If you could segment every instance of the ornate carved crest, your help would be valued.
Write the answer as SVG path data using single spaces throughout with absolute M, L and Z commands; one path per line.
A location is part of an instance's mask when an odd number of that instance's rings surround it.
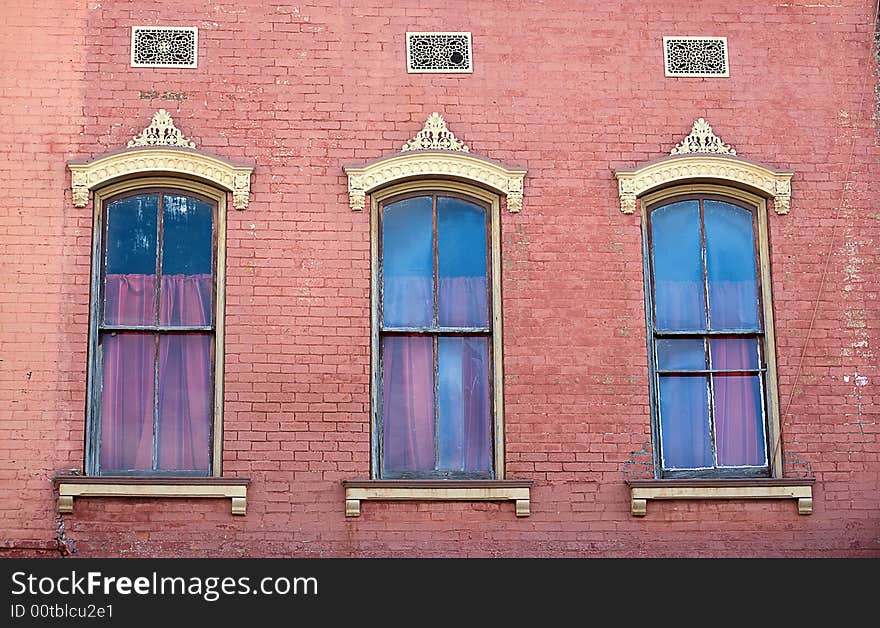
M 729 145 L 723 143 L 713 132 L 711 127 L 705 119 L 699 118 L 694 122 L 691 133 L 687 136 L 675 147 L 670 151 L 670 155 L 676 155 L 694 153 L 708 153 L 736 155 L 736 151 Z
M 131 148 L 145 146 L 151 147 L 162 146 L 189 148 L 195 148 L 195 144 L 183 136 L 182 132 L 176 128 L 170 115 L 166 110 L 160 109 L 154 115 L 150 124 L 138 135 L 128 142 L 127 146 Z
M 439 113 L 433 112 L 428 118 L 422 130 L 416 134 L 414 138 L 402 146 L 401 152 L 420 150 L 437 150 L 469 152 L 469 147 L 455 137 L 453 133 L 449 131 L 443 118 Z

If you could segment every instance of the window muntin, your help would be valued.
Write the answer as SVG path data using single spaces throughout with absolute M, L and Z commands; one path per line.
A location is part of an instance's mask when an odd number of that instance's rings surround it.
M 493 449 L 493 347 L 490 240 L 492 208 L 478 200 L 446 192 L 425 192 L 390 198 L 379 205 L 378 246 L 379 271 L 378 316 L 379 328 L 378 419 L 379 477 L 386 478 L 494 478 Z
M 734 199 L 707 195 L 694 195 L 661 200 L 647 207 L 648 265 L 651 305 L 651 354 L 653 370 L 654 409 L 661 473 L 664 477 L 744 477 L 768 475 L 768 383 L 760 265 L 757 208 Z
M 217 243 L 215 235 L 218 216 L 218 201 L 187 190 L 165 189 L 141 189 L 108 196 L 102 205 L 98 235 L 99 276 L 92 380 L 90 473 L 102 475 L 212 475 L 213 461 L 214 422 Z

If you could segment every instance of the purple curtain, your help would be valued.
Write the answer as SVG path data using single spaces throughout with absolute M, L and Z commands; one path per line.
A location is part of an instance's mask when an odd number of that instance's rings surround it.
M 383 386 L 382 416 L 383 420 L 383 472 L 418 471 L 435 471 L 435 436 L 440 438 L 437 448 L 440 454 L 439 468 L 443 470 L 489 471 L 491 464 L 491 425 L 488 365 L 489 341 L 484 337 L 475 338 L 439 337 L 438 363 L 440 380 L 438 384 L 439 399 L 435 399 L 434 343 L 430 336 L 386 336 L 382 338 Z M 487 325 L 486 278 L 454 278 L 441 282 L 439 314 L 441 325 L 465 327 Z M 407 282 L 415 292 L 386 288 L 383 305 L 385 313 L 403 313 L 415 302 L 423 304 L 429 283 L 415 279 Z M 439 403 L 439 433 L 435 435 L 435 406 Z
M 211 333 L 161 334 L 157 346 L 155 333 L 120 332 L 103 334 L 103 377 L 100 466 L 105 470 L 148 470 L 152 469 L 153 421 L 156 398 L 154 384 L 158 358 L 158 376 L 159 470 L 208 470 L 212 410 Z M 211 275 L 171 275 L 162 278 L 162 300 L 159 318 L 163 325 L 210 325 L 213 284 Z M 105 284 L 105 320 L 108 324 L 153 325 L 155 318 L 155 276 L 109 274 Z
M 439 325 L 443 327 L 481 327 L 488 326 L 487 289 L 487 281 L 484 276 L 478 277 L 441 277 L 439 283 L 439 293 L 438 297 L 439 305 Z
M 744 374 L 740 375 L 715 375 L 713 379 L 714 391 L 714 407 L 718 464 L 722 466 L 754 466 L 765 464 L 762 428 L 761 395 L 759 375 Z M 757 361 L 756 343 L 755 339 L 717 339 L 711 341 L 713 365 L 715 369 L 723 370 L 752 369 Z
M 431 337 L 387 336 L 383 339 L 383 471 L 422 471 L 434 469 L 434 436 L 433 345 Z

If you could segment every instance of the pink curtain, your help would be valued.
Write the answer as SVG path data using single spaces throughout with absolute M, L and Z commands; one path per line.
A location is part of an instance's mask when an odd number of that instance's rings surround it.
M 439 323 L 441 327 L 481 327 L 488 326 L 487 289 L 487 281 L 485 277 L 439 277 Z
M 158 359 L 158 470 L 208 471 L 213 398 L 211 333 L 160 334 L 157 353 L 156 333 L 150 332 L 104 332 L 103 337 L 103 376 L 100 466 L 102 470 L 135 471 L 152 470 L 153 421 L 156 398 L 154 384 Z M 209 275 L 173 275 L 163 277 L 159 318 L 162 325 L 207 326 L 211 324 L 213 281 Z M 155 275 L 110 275 L 105 278 L 105 320 L 107 324 L 118 324 L 152 326 L 155 320 Z
M 432 471 L 438 463 L 435 459 L 435 438 L 439 436 L 440 468 L 444 470 L 489 471 L 491 466 L 491 418 L 489 408 L 488 342 L 486 338 L 465 339 L 440 336 L 441 351 L 438 357 L 441 379 L 439 386 L 440 400 L 435 400 L 434 342 L 431 337 L 385 335 L 382 339 L 383 385 L 382 417 L 383 421 L 382 452 L 383 472 Z M 476 327 L 487 325 L 486 278 L 445 278 L 440 285 L 439 308 L 440 324 L 444 326 Z M 385 291 L 383 304 L 386 324 L 391 320 L 413 320 L 403 315 L 415 308 L 417 313 L 428 303 L 430 283 L 419 279 L 406 281 L 409 290 L 399 289 L 403 283 Z M 435 403 L 440 403 L 439 434 L 435 434 Z
M 386 336 L 383 341 L 383 471 L 404 471 L 431 470 L 434 466 L 434 401 L 433 378 L 433 343 L 431 337 Z
M 754 466 L 765 464 L 762 427 L 760 379 L 758 375 L 717 375 L 713 377 L 717 457 L 719 466 Z M 714 368 L 720 370 L 753 369 L 757 360 L 755 339 L 716 339 L 711 341 Z

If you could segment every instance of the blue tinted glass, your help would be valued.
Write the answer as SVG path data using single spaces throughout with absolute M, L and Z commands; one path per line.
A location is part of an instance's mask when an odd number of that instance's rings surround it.
M 447 327 L 488 327 L 487 291 L 487 255 L 486 212 L 483 207 L 457 198 L 440 197 L 438 201 L 438 235 L 439 325 Z
M 167 275 L 183 274 L 188 275 L 212 273 L 212 263 L 213 239 L 212 234 L 213 206 L 195 198 L 166 194 L 163 200 L 163 223 L 162 274 Z
M 730 329 L 758 329 L 758 305 L 754 240 L 752 212 L 726 202 L 706 200 L 704 204 L 704 210 L 710 327 L 715 330 Z
M 384 326 L 389 327 L 427 327 L 433 324 L 433 254 L 432 197 L 418 197 L 402 200 L 385 206 L 382 215 L 382 297 Z
M 713 370 L 755 370 L 759 368 L 758 340 L 754 338 L 712 338 L 709 342 L 712 366 Z
M 665 469 L 688 469 L 713 467 L 709 422 L 707 378 L 699 376 L 660 376 L 660 420 L 662 461 Z
M 699 206 L 697 201 L 680 201 L 655 210 L 651 215 L 653 277 L 656 327 L 661 330 L 706 330 L 705 302 L 703 290 L 702 259 L 700 236 Z
M 700 339 L 661 339 L 656 341 L 658 368 L 662 370 L 701 370 L 706 368 L 705 359 L 704 341 Z
M 143 194 L 108 203 L 107 213 L 106 274 L 128 274 L 151 275 L 156 274 L 157 256 L 158 194 Z
M 440 337 L 438 341 L 439 469 L 449 471 L 477 472 L 489 474 L 491 469 L 491 430 L 489 380 L 489 343 L 487 337 Z
M 718 460 L 719 466 L 763 466 L 767 464 L 765 444 L 763 408 L 760 376 L 717 375 L 713 377 L 714 400 L 714 411 Z

